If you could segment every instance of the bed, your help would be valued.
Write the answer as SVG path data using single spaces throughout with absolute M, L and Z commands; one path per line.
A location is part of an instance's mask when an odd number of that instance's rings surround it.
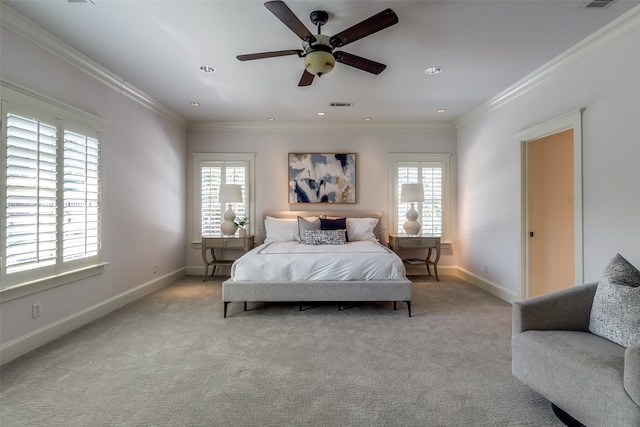
M 297 302 L 302 310 L 302 303 L 333 302 L 344 303 L 374 301 L 391 301 L 395 310 L 397 301 L 406 302 L 409 316 L 411 316 L 411 282 L 407 279 L 403 262 L 395 253 L 382 244 L 381 222 L 382 214 L 378 211 L 333 211 L 329 212 L 311 211 L 276 211 L 265 213 L 264 226 L 266 234 L 264 243 L 245 254 L 232 264 L 230 279 L 222 283 L 222 299 L 224 303 L 224 315 L 226 319 L 228 305 L 232 302 L 243 302 L 245 312 L 248 302 Z M 342 234 L 349 241 L 336 244 L 324 244 L 326 239 L 343 239 Z M 336 230 L 317 231 L 321 220 L 323 229 L 326 225 Z M 346 225 L 346 230 L 342 230 L 340 224 Z

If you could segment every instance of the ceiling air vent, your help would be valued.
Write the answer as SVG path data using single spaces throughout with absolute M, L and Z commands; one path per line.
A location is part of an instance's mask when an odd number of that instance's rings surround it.
M 329 105 L 331 107 L 352 107 L 354 103 L 350 102 L 330 102 Z
M 581 8 L 588 9 L 602 9 L 606 8 L 618 0 L 591 0 L 581 6 Z

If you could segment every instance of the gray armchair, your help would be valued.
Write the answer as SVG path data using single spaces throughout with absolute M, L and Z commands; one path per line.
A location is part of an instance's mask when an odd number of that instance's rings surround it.
M 605 426 L 640 427 L 640 344 L 626 348 L 589 332 L 590 314 L 597 283 L 592 283 L 513 303 L 512 372 L 514 376 L 581 423 L 590 427 Z

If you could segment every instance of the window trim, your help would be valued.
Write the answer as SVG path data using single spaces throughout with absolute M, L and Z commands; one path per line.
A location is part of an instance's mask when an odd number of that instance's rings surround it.
M 449 235 L 450 219 L 451 215 L 450 210 L 450 163 L 451 153 L 437 153 L 433 154 L 423 153 L 390 153 L 388 156 L 388 171 L 389 193 L 388 197 L 389 211 L 389 234 L 396 234 L 399 219 L 397 215 L 398 205 L 397 194 L 396 189 L 398 184 L 397 169 L 398 163 L 438 163 L 442 165 L 443 170 L 442 207 L 443 211 L 441 240 L 444 242 L 448 241 Z
M 37 116 L 50 118 L 55 120 L 59 133 L 68 128 L 76 130 L 84 129 L 96 135 L 100 143 L 99 167 L 100 193 L 103 189 L 103 174 L 101 148 L 103 143 L 104 129 L 107 122 L 101 118 L 56 100 L 37 93 L 21 86 L 0 79 L 0 87 L 2 94 L 0 104 L 3 143 L 1 148 L 0 165 L 2 176 L 0 180 L 4 189 L 6 162 L 6 113 L 15 107 L 16 111 L 27 110 L 34 112 Z M 0 244 L 3 256 L 0 260 L 0 278 L 3 284 L 9 284 L 5 287 L 0 289 L 0 303 L 55 287 L 98 274 L 101 274 L 108 263 L 103 262 L 102 233 L 103 228 L 102 215 L 102 202 L 99 206 L 100 224 L 98 231 L 99 245 L 98 254 L 84 259 L 86 263 L 69 262 L 52 271 L 47 267 L 51 273 L 41 275 L 34 270 L 34 275 L 15 273 L 21 277 L 14 283 L 7 280 L 6 268 L 4 260 L 6 245 L 6 229 L 0 233 Z M 0 216 L 6 219 L 6 202 L 0 203 Z
M 249 221 L 247 231 L 249 235 L 255 235 L 255 159 L 256 153 L 207 153 L 197 152 L 193 154 L 193 162 L 192 169 L 193 183 L 192 187 L 193 195 L 193 219 L 192 244 L 201 244 L 202 240 L 201 231 L 201 222 L 202 186 L 201 167 L 202 163 L 221 162 L 248 162 L 248 185 L 246 189 L 246 199 L 245 203 L 248 203 Z

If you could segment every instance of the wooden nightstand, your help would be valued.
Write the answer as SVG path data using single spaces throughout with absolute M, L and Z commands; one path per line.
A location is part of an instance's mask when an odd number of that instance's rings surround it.
M 389 237 L 389 248 L 391 249 L 399 255 L 401 250 L 410 249 L 423 249 L 427 250 L 425 261 L 428 275 L 431 275 L 430 267 L 433 266 L 434 273 L 437 281 L 439 281 L 437 266 L 440 257 L 441 249 L 441 238 L 438 236 L 408 236 L 391 234 Z M 433 250 L 436 250 L 435 259 L 431 260 Z
M 230 266 L 234 260 L 225 260 L 217 258 L 215 254 L 215 249 L 234 249 L 241 250 L 245 253 L 251 250 L 254 245 L 254 236 L 248 236 L 244 237 L 202 237 L 202 256 L 205 267 L 205 273 L 203 279 L 203 283 L 206 279 L 208 274 L 209 266 L 213 266 L 212 276 L 215 272 L 216 266 L 222 265 L 226 265 Z M 213 260 L 209 261 L 207 255 L 208 250 Z

